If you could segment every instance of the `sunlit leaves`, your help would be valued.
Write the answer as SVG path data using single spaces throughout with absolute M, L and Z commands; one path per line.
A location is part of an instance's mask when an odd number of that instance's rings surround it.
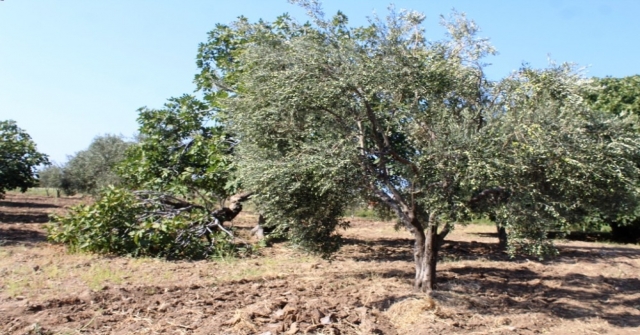
M 170 99 L 163 109 L 139 109 L 140 142 L 128 150 L 126 162 L 120 167 L 120 173 L 127 184 L 134 188 L 161 190 L 186 195 L 201 192 L 211 198 L 226 198 L 229 176 L 229 154 L 232 149 L 233 141 L 227 137 L 214 118 L 214 111 L 206 104 L 190 96 Z

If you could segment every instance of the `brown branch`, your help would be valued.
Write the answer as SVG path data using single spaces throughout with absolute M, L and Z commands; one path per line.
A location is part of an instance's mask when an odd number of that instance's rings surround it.
M 447 223 L 443 228 L 440 233 L 437 234 L 437 238 L 438 248 L 444 243 L 444 240 L 449 233 L 450 233 L 452 229 L 452 225 L 451 223 Z

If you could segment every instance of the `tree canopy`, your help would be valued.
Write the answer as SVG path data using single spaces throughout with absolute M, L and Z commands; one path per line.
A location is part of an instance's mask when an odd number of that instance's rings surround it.
M 7 190 L 19 189 L 24 192 L 31 187 L 37 186 L 38 180 L 37 167 L 41 165 L 45 165 L 49 164 L 48 156 L 37 151 L 37 147 L 27 132 L 17 126 L 16 122 L 10 120 L 6 121 L 0 121 L 0 197 L 1 199 Z
M 228 158 L 234 144 L 216 123 L 214 111 L 209 106 L 191 96 L 185 96 L 170 99 L 163 109 L 155 109 L 143 108 L 139 109 L 139 142 L 127 151 L 126 159 L 119 168 L 120 174 L 128 186 L 134 189 L 147 189 L 159 191 L 168 191 L 183 195 L 203 193 L 203 201 L 210 199 L 224 199 L 229 195 L 228 190 L 233 182 L 229 175 L 230 163 Z

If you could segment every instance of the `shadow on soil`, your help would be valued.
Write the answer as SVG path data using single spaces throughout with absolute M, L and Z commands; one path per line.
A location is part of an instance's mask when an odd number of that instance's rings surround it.
M 506 307 L 510 310 L 519 310 L 523 312 L 539 312 L 567 319 L 599 317 L 618 327 L 640 327 L 640 315 L 636 313 L 620 312 L 620 307 L 624 307 L 628 310 L 640 309 L 640 278 L 619 278 L 572 273 L 565 276 L 543 276 L 527 268 L 528 259 L 523 257 L 513 258 L 498 250 L 497 243 L 447 241 L 440 251 L 440 264 L 450 261 L 465 260 L 475 260 L 504 261 L 512 264 L 503 268 L 493 267 L 465 267 L 439 271 L 438 286 L 442 293 L 458 293 L 466 299 L 467 308 L 482 314 L 503 315 Z M 368 241 L 351 238 L 345 240 L 349 251 L 344 257 L 359 261 L 379 262 L 400 260 L 412 262 L 412 241 L 408 239 L 383 239 L 375 241 Z M 606 261 L 611 258 L 640 259 L 640 249 L 617 247 L 575 247 L 559 246 L 560 256 L 537 263 L 542 264 L 586 262 L 591 263 Z M 414 274 L 411 267 L 404 270 L 391 269 L 374 273 L 356 273 L 350 275 L 362 279 L 375 275 L 384 278 L 393 277 L 406 279 L 409 283 L 413 280 Z M 407 297 L 392 296 L 377 303 L 382 310 Z
M 59 206 L 51 204 L 47 204 L 30 202 L 8 201 L 0 201 L 0 207 L 24 208 L 26 209 L 33 208 L 55 208 L 59 207 Z
M 346 251 L 344 257 L 355 261 L 374 262 L 401 261 L 413 262 L 413 240 L 408 238 L 380 239 L 374 241 L 355 238 L 345 238 L 344 243 Z M 518 262 L 527 261 L 538 261 L 534 258 L 522 256 L 511 257 L 499 249 L 496 237 L 496 243 L 491 243 L 472 241 L 445 241 L 439 252 L 439 260 L 442 262 L 466 260 L 480 260 Z M 622 246 L 618 247 L 610 245 L 606 247 L 599 247 L 557 246 L 560 255 L 540 261 L 544 264 L 585 262 L 590 263 L 600 262 L 611 257 L 623 257 L 631 259 L 640 259 L 640 249 L 629 248 Z
M 616 243 L 629 243 L 633 244 L 633 241 L 623 240 L 617 240 L 612 233 L 608 232 L 571 232 L 567 234 L 562 234 L 551 232 L 547 236 L 552 239 L 575 241 L 593 242 Z M 497 239 L 498 237 L 497 233 L 471 233 L 471 235 L 475 235 L 480 237 L 493 238 Z
M 466 267 L 451 269 L 440 277 L 440 287 L 447 287 L 454 292 L 469 294 L 467 288 L 475 286 L 474 292 L 471 296 L 479 299 L 469 299 L 469 306 L 480 313 L 498 315 L 503 314 L 505 305 L 511 310 L 530 311 L 549 314 L 566 319 L 574 319 L 599 317 L 618 327 L 640 327 L 640 314 L 615 311 L 622 307 L 636 309 L 640 308 L 640 299 L 627 299 L 626 297 L 640 293 L 640 278 L 617 278 L 601 276 L 590 276 L 574 273 L 563 276 L 542 276 L 528 269 L 509 269 L 490 267 Z
M 28 245 L 46 241 L 46 235 L 41 226 L 41 224 L 49 222 L 49 216 L 48 212 L 52 209 L 61 207 L 53 204 L 46 204 L 33 202 L 13 201 L 8 201 L 4 200 L 0 202 L 0 245 L 11 245 L 24 244 Z
M 618 278 L 599 276 L 590 276 L 574 273 L 563 276 L 541 276 L 528 269 L 508 269 L 492 267 L 465 267 L 439 272 L 437 289 L 434 295 L 440 302 L 449 305 L 455 305 L 474 313 L 496 316 L 517 312 L 526 313 L 540 313 L 565 319 L 578 319 L 598 317 L 617 327 L 631 328 L 640 327 L 640 313 L 620 312 L 621 307 L 629 309 L 640 309 L 640 298 L 625 298 L 640 293 L 640 278 Z M 414 296 L 400 295 L 392 295 L 371 304 L 378 309 L 385 310 L 395 303 Z M 411 271 L 390 270 L 375 274 L 384 277 L 399 277 L 411 281 L 414 275 Z M 350 276 L 365 280 L 371 273 L 357 273 Z
M 45 242 L 47 239 L 45 232 L 39 230 L 24 228 L 14 228 L 0 227 L 0 246 L 23 245 L 33 245 L 41 242 Z
M 363 262 L 413 261 L 413 240 L 408 238 L 384 239 L 379 239 L 374 241 L 355 238 L 344 238 L 344 245 L 346 246 L 345 258 Z M 466 242 L 454 241 L 445 241 L 439 252 L 439 257 L 440 261 L 474 260 L 479 259 L 494 260 L 499 261 L 518 260 L 519 258 L 512 259 L 498 249 L 497 243 Z
M 19 223 L 24 224 L 38 224 L 47 223 L 49 220 L 49 215 L 46 213 L 38 213 L 10 214 L 0 213 L 0 224 L 15 224 Z

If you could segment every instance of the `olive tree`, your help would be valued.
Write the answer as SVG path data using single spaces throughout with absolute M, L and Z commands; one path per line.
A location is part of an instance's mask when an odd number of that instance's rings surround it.
M 542 70 L 524 68 L 497 84 L 495 95 L 500 116 L 491 118 L 485 128 L 489 135 L 480 137 L 478 146 L 485 154 L 478 155 L 481 168 L 474 170 L 473 178 L 501 187 L 484 199 L 484 208 L 502 229 L 509 230 L 514 241 L 509 245 L 512 252 L 518 244 L 535 254 L 554 251 L 546 236 L 547 231 L 564 232 L 578 225 L 601 225 L 611 221 L 627 222 L 636 216 L 638 201 L 636 189 L 638 180 L 638 137 L 635 131 L 637 120 L 635 116 L 617 116 L 590 109 L 583 97 L 592 90 L 591 81 L 584 79 L 569 63 Z
M 56 195 L 59 196 L 60 190 L 63 184 L 63 166 L 56 164 L 51 165 L 47 166 L 39 171 L 39 186 L 45 188 L 47 195 L 49 195 L 49 188 L 52 188 L 56 190 Z
M 41 165 L 48 165 L 49 163 L 47 155 L 37 151 L 37 147 L 27 132 L 17 126 L 15 121 L 7 120 L 9 121 L 0 121 L 0 197 L 1 199 L 7 190 L 19 189 L 23 192 L 32 187 L 37 186 L 38 180 L 37 167 Z
M 512 232 L 511 249 L 541 255 L 554 251 L 546 239 L 546 231 L 563 229 L 576 220 L 610 217 L 631 218 L 637 205 L 636 185 L 638 170 L 633 162 L 638 153 L 639 139 L 630 129 L 632 120 L 591 113 L 580 96 L 588 83 L 568 65 L 554 66 L 544 70 L 525 68 L 496 83 L 485 78 L 483 58 L 496 52 L 486 39 L 479 38 L 477 25 L 459 13 L 442 22 L 448 31 L 446 39 L 428 43 L 421 26 L 424 14 L 391 9 L 386 19 L 372 18 L 368 26 L 352 28 L 342 12 L 327 20 L 316 1 L 296 1 L 308 10 L 313 23 L 300 24 L 286 15 L 272 23 L 261 21 L 253 24 L 242 18 L 228 26 L 218 25 L 200 49 L 198 63 L 202 72 L 195 78 L 208 100 L 220 106 L 221 120 L 238 138 L 237 157 L 238 173 L 245 187 L 258 191 L 256 198 L 272 225 L 289 227 L 291 236 L 323 250 L 335 250 L 332 243 L 340 242 L 333 229 L 340 226 L 345 209 L 355 196 L 373 199 L 390 210 L 415 238 L 415 289 L 426 291 L 434 289 L 438 248 L 455 223 L 466 220 L 474 213 L 493 214 L 500 225 Z
M 67 162 L 62 168 L 61 187 L 66 194 L 84 193 L 97 194 L 100 189 L 109 185 L 116 185 L 121 181 L 116 172 L 116 167 L 125 157 L 125 151 L 132 144 L 120 136 L 108 134 L 95 137 L 87 149 L 80 151 L 69 157 Z

